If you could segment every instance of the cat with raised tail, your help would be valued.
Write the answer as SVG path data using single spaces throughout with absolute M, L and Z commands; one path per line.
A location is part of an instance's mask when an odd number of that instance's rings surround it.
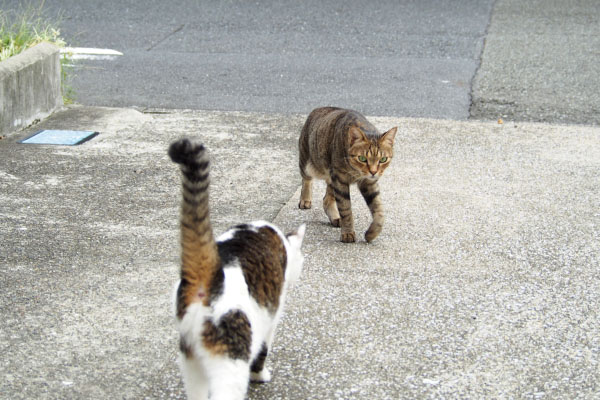
M 371 242 L 380 234 L 385 219 L 379 191 L 378 180 L 389 165 L 393 157 L 393 148 L 397 127 L 394 127 L 382 134 L 359 112 L 335 107 L 324 107 L 313 110 L 309 115 L 302 129 L 299 141 L 299 162 L 302 184 L 299 208 L 308 210 L 312 205 L 312 178 L 324 179 L 327 184 L 326 193 L 323 200 L 323 207 L 332 225 L 341 228 L 341 242 L 356 242 L 349 190 L 350 185 L 356 183 L 370 210 L 373 220 L 365 234 L 366 241 Z
M 182 177 L 182 197 L 180 222 L 181 236 L 181 276 L 175 291 L 175 311 L 180 340 L 180 367 L 188 399 L 244 399 L 250 380 L 262 382 L 270 381 L 270 373 L 265 367 L 265 360 L 271 348 L 277 324 L 281 316 L 288 285 L 299 278 L 303 262 L 301 247 L 306 227 L 302 224 L 295 233 L 284 235 L 276 226 L 264 221 L 241 224 L 214 238 L 209 211 L 209 158 L 203 145 L 186 139 L 182 139 L 171 144 L 169 154 L 172 160 L 180 165 Z

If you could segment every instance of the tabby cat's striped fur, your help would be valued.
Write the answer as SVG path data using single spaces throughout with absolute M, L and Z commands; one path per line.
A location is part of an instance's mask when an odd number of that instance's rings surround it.
M 209 160 L 203 145 L 183 139 L 170 145 L 169 154 L 172 160 L 180 165 L 182 174 L 181 237 L 181 276 L 175 292 L 175 310 L 180 339 L 180 364 L 188 399 L 244 399 L 249 380 L 268 381 L 271 375 L 263 365 L 271 346 L 276 326 L 280 318 L 288 284 L 299 277 L 303 261 L 300 249 L 305 229 L 304 224 L 294 233 L 286 236 L 274 225 L 261 221 L 237 226 L 226 232 L 216 240 L 213 235 L 209 210 Z
M 389 165 L 393 155 L 393 147 L 397 126 L 382 134 L 362 115 L 355 111 L 331 107 L 314 109 L 309 115 L 302 129 L 299 141 L 299 161 L 302 180 L 302 187 L 299 205 L 301 209 L 312 208 L 312 178 L 324 179 L 328 184 L 323 202 L 324 210 L 333 226 L 341 226 L 341 242 L 352 242 L 356 241 L 350 198 L 349 185 L 356 183 L 370 210 L 373 220 L 365 235 L 366 242 L 370 242 L 376 238 L 382 230 L 384 215 L 379 193 L 378 180 Z

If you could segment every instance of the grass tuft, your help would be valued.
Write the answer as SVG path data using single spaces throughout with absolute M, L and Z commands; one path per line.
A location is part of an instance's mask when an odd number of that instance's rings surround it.
M 44 41 L 52 43 L 59 47 L 65 47 L 66 43 L 61 37 L 57 22 L 49 21 L 43 14 L 44 1 L 42 0 L 39 6 L 33 6 L 29 4 L 18 10 L 0 10 L 0 62 L 20 53 Z M 73 89 L 67 84 L 68 76 L 71 71 L 68 66 L 70 62 L 68 54 L 63 54 L 61 57 L 62 81 L 63 97 L 65 103 L 69 104 L 73 102 Z

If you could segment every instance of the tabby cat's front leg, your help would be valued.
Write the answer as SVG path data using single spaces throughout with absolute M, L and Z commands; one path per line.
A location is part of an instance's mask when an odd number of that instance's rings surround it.
M 384 214 L 382 204 L 380 198 L 379 188 L 377 182 L 365 179 L 358 183 L 358 187 L 367 204 L 372 215 L 373 220 L 366 233 L 365 234 L 365 238 L 367 242 L 373 241 L 380 233 L 382 229 L 384 220 Z
M 355 242 L 355 235 L 352 211 L 351 208 L 350 194 L 349 185 L 338 180 L 333 179 L 331 184 L 340 217 L 341 235 L 341 241 L 346 243 Z
M 337 208 L 335 196 L 333 187 L 331 184 L 327 184 L 326 194 L 323 199 L 323 207 L 325 212 L 329 219 L 332 226 L 336 227 L 340 227 L 340 216 Z

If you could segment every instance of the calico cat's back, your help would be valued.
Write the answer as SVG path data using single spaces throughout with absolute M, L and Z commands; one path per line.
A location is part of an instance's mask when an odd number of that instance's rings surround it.
M 286 271 L 289 264 L 295 265 L 303 261 L 296 235 L 301 231 L 303 237 L 304 227 L 300 227 L 298 231 L 286 236 L 274 225 L 264 221 L 258 221 L 233 227 L 215 240 L 210 219 L 209 200 L 209 159 L 204 145 L 185 139 L 170 144 L 169 155 L 172 160 L 180 165 L 182 176 L 182 195 L 180 225 L 181 233 L 181 282 L 178 297 L 178 316 L 182 318 L 185 308 L 202 298 L 203 305 L 208 305 L 211 300 L 219 296 L 223 278 L 222 270 L 232 265 L 241 266 L 252 295 L 260 305 L 274 310 L 278 307 L 278 300 L 284 280 L 288 278 Z M 293 271 L 291 277 L 298 277 Z
M 277 228 L 266 222 L 258 221 L 251 224 L 244 224 L 236 226 L 218 238 L 218 252 L 224 266 L 240 265 L 251 297 L 261 306 L 273 313 L 279 308 L 279 301 L 283 288 L 288 260 L 286 246 L 282 235 Z

